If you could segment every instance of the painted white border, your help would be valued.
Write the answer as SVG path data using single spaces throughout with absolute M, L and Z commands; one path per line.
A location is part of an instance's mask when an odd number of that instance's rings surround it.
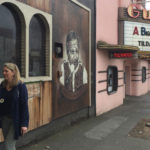
M 80 7 L 88 11 L 89 13 L 89 104 L 91 107 L 91 9 L 90 9 L 76 0 L 69 0 L 71 1 L 78 5 Z
M 25 23 L 25 28 L 26 26 L 25 33 L 25 56 L 25 78 L 21 78 L 26 82 L 42 81 L 51 80 L 52 80 L 52 15 L 35 8 L 32 7 L 21 2 L 14 0 L 0 0 L 0 5 L 6 2 L 10 4 L 15 5 L 22 13 L 24 17 Z M 35 14 L 42 15 L 45 19 L 47 22 L 49 28 L 49 32 L 50 32 L 48 45 L 49 49 L 49 75 L 47 76 L 31 77 L 29 77 L 29 27 L 30 21 Z

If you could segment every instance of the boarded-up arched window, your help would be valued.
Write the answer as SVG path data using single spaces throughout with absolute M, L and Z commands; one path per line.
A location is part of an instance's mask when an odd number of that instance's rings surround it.
M 3 64 L 6 62 L 12 62 L 17 64 L 21 72 L 21 25 L 20 20 L 18 14 L 12 6 L 6 3 L 4 5 L 0 5 L 0 68 L 2 69 Z M 0 71 L 0 77 L 2 77 L 2 71 Z
M 29 76 L 46 76 L 46 27 L 41 17 L 37 15 L 34 15 L 31 20 L 29 28 Z

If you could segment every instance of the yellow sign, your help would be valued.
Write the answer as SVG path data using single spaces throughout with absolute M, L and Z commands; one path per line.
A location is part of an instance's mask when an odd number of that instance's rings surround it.
M 150 10 L 143 9 L 142 12 L 139 10 L 136 4 L 131 4 L 130 6 L 129 4 L 127 11 L 129 16 L 133 18 L 138 18 L 140 15 L 141 12 L 143 15 L 143 19 L 150 20 Z

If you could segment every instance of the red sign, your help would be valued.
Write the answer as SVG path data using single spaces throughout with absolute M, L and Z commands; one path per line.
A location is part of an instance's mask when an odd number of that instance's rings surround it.
M 111 52 L 110 54 L 111 58 L 130 58 L 134 55 L 130 52 L 126 52 L 122 53 L 118 52 Z

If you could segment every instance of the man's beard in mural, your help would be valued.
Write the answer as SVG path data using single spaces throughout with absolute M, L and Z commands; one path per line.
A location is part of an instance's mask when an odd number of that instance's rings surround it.
M 78 55 L 77 53 L 76 55 L 70 56 L 68 58 L 70 65 L 74 65 L 74 70 L 76 68 L 79 62 Z
M 60 83 L 64 86 L 61 86 L 61 92 L 63 95 L 69 99 L 76 99 L 80 96 L 86 91 L 88 80 L 88 76 L 87 71 L 85 67 L 82 62 L 82 60 L 80 56 L 80 52 L 79 39 L 77 36 L 78 35 L 74 32 L 70 32 L 67 36 L 66 45 L 66 52 L 67 56 L 64 60 L 64 61 L 61 65 L 62 76 L 60 78 Z

